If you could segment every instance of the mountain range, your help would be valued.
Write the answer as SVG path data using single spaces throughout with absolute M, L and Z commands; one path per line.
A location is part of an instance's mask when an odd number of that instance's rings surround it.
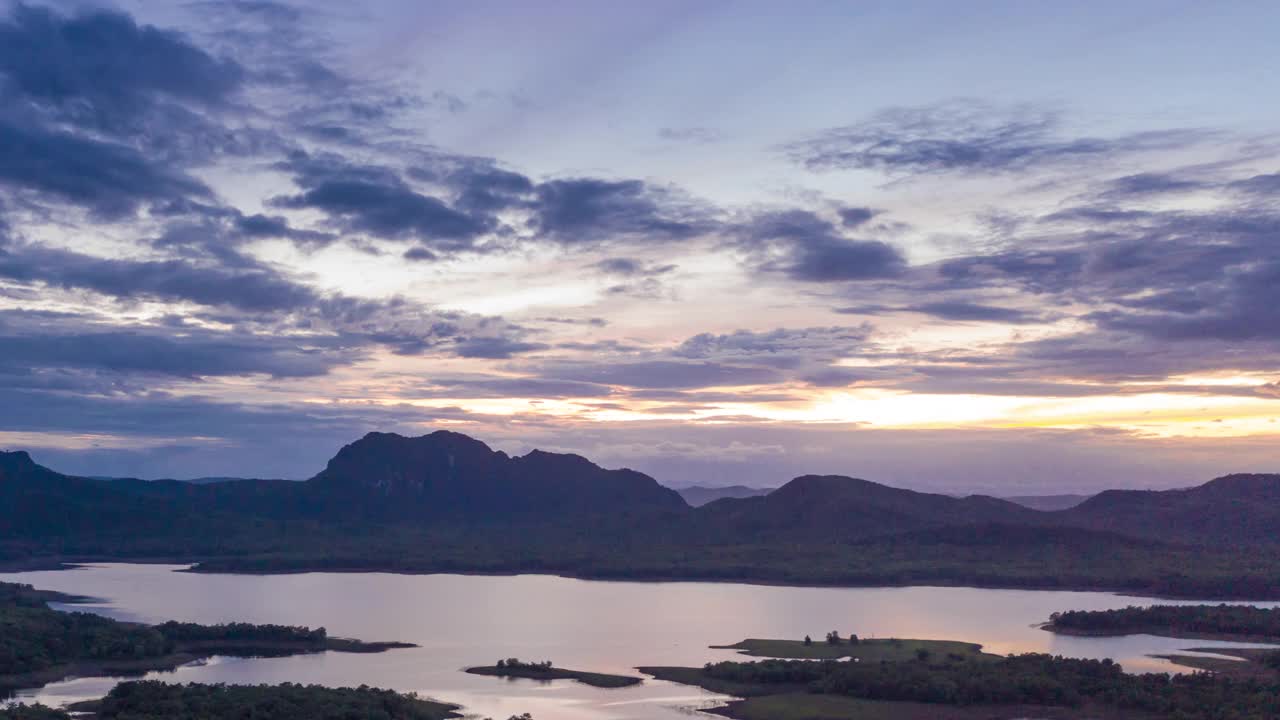
M 1232 573 L 1235 550 L 1246 546 L 1269 558 L 1280 531 L 1280 475 L 1230 475 L 1191 489 L 1164 491 L 1107 491 L 1064 510 L 1044 511 L 985 495 L 958 497 L 912 491 L 845 476 L 806 474 L 762 495 L 717 498 L 698 507 L 642 472 L 605 469 L 580 456 L 536 451 L 513 457 L 463 434 L 441 431 L 418 437 L 373 432 L 341 449 L 320 473 L 306 481 L 234 480 L 203 484 L 165 480 L 98 479 L 65 475 L 36 464 L 27 452 L 0 453 L 0 562 L 24 557 L 186 559 L 268 567 L 344 566 L 420 569 L 539 570 L 587 574 L 707 576 L 762 573 L 805 576 L 802 568 L 813 567 L 814 581 L 854 580 L 886 570 L 871 555 L 890 557 L 913 578 L 931 568 L 947 578 L 985 561 L 971 549 L 985 545 L 1044 568 L 1025 568 L 1016 583 L 1044 582 L 1067 572 L 1097 575 L 1103 566 L 1133 574 L 1106 582 L 1155 584 L 1186 573 L 1187 553 L 1201 553 L 1199 566 Z M 1123 565 L 1107 553 L 1133 555 Z M 1269 575 L 1280 593 L 1280 574 Z

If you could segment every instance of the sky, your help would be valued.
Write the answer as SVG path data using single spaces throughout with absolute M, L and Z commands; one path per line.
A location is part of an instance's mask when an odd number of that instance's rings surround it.
M 310 477 L 342 446 L 369 431 L 468 433 L 504 451 L 557 450 L 647 472 L 668 485 L 776 485 L 803 473 L 838 473 L 927 491 L 1008 495 L 1190 486 L 1227 473 L 1277 471 L 1280 421 L 1280 97 L 1271 92 L 1280 64 L 1274 41 L 1280 6 L 1269 2 L 650 2 L 204 2 L 0 3 L 0 442 L 66 473 L 147 477 Z

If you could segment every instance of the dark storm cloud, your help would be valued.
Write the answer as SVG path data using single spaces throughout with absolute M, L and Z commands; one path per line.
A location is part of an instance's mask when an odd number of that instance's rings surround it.
M 734 244 L 759 271 L 781 273 L 794 280 L 823 283 L 891 278 L 906 270 L 906 260 L 894 247 L 882 241 L 847 238 L 831 223 L 813 212 L 804 210 L 791 210 L 760 214 L 736 227 Z
M 1205 138 L 1204 131 L 1176 130 L 1145 132 L 1109 138 L 1066 137 L 1057 115 L 1030 108 L 1003 109 L 974 101 L 953 101 L 931 106 L 896 108 L 879 112 L 865 122 L 828 130 L 817 136 L 785 147 L 791 158 L 812 170 L 872 169 L 898 173 L 995 173 L 1025 170 L 1032 167 L 1110 158 L 1125 154 L 1181 148 Z
M 712 212 L 699 204 L 679 198 L 667 190 L 653 187 L 639 180 L 614 181 L 590 178 L 576 178 L 549 181 L 538 185 L 533 213 L 533 227 L 540 236 L 568 245 L 589 245 L 631 240 L 646 244 L 687 239 L 709 232 L 716 226 Z

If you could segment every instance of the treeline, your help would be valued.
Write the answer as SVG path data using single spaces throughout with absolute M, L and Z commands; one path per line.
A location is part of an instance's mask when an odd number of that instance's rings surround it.
M 142 660 L 169 655 L 189 644 L 210 643 L 251 646 L 255 643 L 295 643 L 318 648 L 325 645 L 327 633 L 324 628 L 312 629 L 305 627 L 236 623 L 208 626 L 190 623 L 169 622 L 156 626 L 126 623 L 91 613 L 55 611 L 46 605 L 42 594 L 30 586 L 0 583 L 0 676 L 26 674 L 77 662 Z
M 196 571 L 267 573 L 339 570 L 343 571 L 545 573 L 614 580 L 689 579 L 810 585 L 863 586 L 929 584 L 1019 588 L 1096 588 L 1160 596 L 1243 598 L 1254 599 L 1280 598 L 1280 554 L 1244 554 L 1217 549 L 1153 544 L 1091 541 L 1052 543 L 1015 538 L 1005 543 L 995 531 L 982 544 L 965 542 L 965 538 L 904 536 L 857 543 L 717 544 L 680 544 L 657 542 L 654 534 L 633 537 L 606 529 L 582 537 L 560 528 L 522 527 L 518 542 L 504 542 L 502 533 L 438 526 L 425 530 L 375 529 L 336 537 L 321 530 L 280 539 L 287 549 L 264 552 L 264 545 L 202 559 Z
M 49 597 L 52 593 L 36 590 L 32 585 L 24 584 L 0 582 L 0 606 L 44 607 Z
M 325 628 L 312 629 L 308 627 L 270 624 L 231 623 L 212 625 L 206 625 L 170 621 L 154 626 L 163 636 L 174 643 L 194 642 L 242 641 L 284 642 L 322 645 L 327 638 L 327 632 Z
M 154 681 L 122 682 L 95 706 L 96 715 L 102 720 L 240 720 L 250 718 L 269 718 L 273 720 L 440 720 L 456 716 L 453 706 L 420 699 L 413 695 L 362 686 L 355 688 L 330 688 L 313 685 L 285 684 L 273 686 L 202 685 L 198 684 L 178 685 Z M 0 710 L 0 720 L 71 720 L 69 713 L 36 706 L 15 706 Z
M 170 642 L 155 628 L 123 623 L 101 616 L 80 612 L 58 612 L 46 607 L 0 606 L 0 675 L 22 674 L 83 660 L 134 660 L 159 656 L 169 652 Z
M 1280 609 L 1267 609 L 1243 605 L 1175 605 L 1131 606 L 1121 609 L 1094 611 L 1070 611 L 1055 613 L 1049 618 L 1053 629 L 1102 634 L 1163 633 L 1202 635 L 1226 635 L 1268 638 L 1280 638 Z
M 990 661 L 957 660 L 953 658 L 921 659 L 895 663 L 862 663 L 771 660 L 753 663 L 722 662 L 704 666 L 703 675 L 710 679 L 750 685 L 761 694 L 789 692 L 800 686 L 812 693 L 847 696 L 861 699 L 914 702 L 956 706 L 1003 705 L 1033 705 L 1062 707 L 1101 706 L 1183 720 L 1250 720 L 1280 716 L 1280 681 L 1238 680 L 1201 673 L 1170 676 L 1165 674 L 1129 675 L 1111 660 L 1080 660 L 1040 654 L 1026 654 Z

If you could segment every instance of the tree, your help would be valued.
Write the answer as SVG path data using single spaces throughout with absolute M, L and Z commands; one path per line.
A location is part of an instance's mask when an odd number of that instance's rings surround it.
M 848 641 L 850 645 L 857 645 L 860 641 L 858 637 L 855 633 L 850 633 Z
M 826 640 L 829 645 L 835 646 L 840 644 L 840 637 L 837 631 L 834 630 L 827 633 Z
M 803 642 L 806 647 L 811 646 L 812 644 L 812 640 L 810 636 L 806 635 Z

